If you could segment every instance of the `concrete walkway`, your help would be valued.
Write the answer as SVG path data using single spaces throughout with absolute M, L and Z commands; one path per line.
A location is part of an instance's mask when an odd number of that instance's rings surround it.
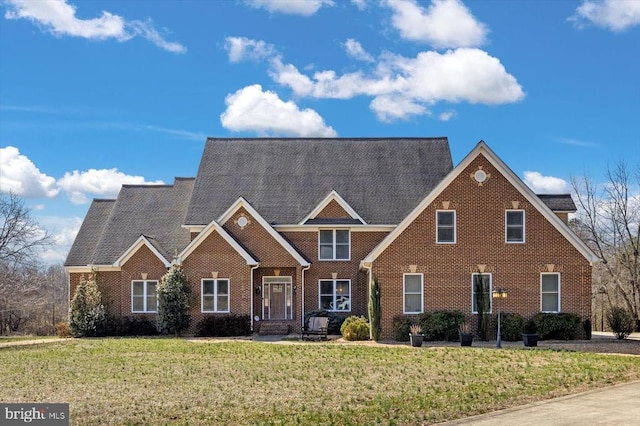
M 441 425 L 450 425 L 537 426 L 609 425 L 613 426 L 640 425 L 640 381 L 627 383 L 539 402 L 445 423 Z

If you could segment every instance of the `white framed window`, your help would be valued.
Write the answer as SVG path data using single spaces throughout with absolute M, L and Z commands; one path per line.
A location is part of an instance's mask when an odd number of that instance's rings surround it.
M 477 314 L 478 312 L 478 300 L 483 299 L 485 313 L 492 313 L 492 273 L 473 273 L 471 281 L 472 305 L 472 313 Z M 479 297 L 480 293 L 480 287 L 482 290 L 482 297 Z
M 134 280 L 131 285 L 131 313 L 157 313 L 157 290 L 158 280 Z
M 456 243 L 456 210 L 436 210 L 436 242 L 440 244 L 452 244 Z
M 330 229 L 326 230 L 319 230 L 319 260 L 350 260 L 350 231 L 342 229 Z
M 341 312 L 351 311 L 351 281 L 338 279 L 334 280 L 319 280 L 319 309 L 322 309 L 330 311 L 343 311 Z
M 423 305 L 423 274 L 407 273 L 403 275 L 403 313 L 410 314 L 422 313 L 424 308 Z
M 561 285 L 559 273 L 541 273 L 541 311 L 544 312 L 556 313 L 560 312 L 561 307 L 560 302 L 560 287 Z
M 508 243 L 525 243 L 525 214 L 524 210 L 507 210 L 505 213 L 505 241 Z
M 202 279 L 201 300 L 201 310 L 203 313 L 208 312 L 222 312 L 226 313 L 230 312 L 229 304 L 230 284 L 229 279 Z

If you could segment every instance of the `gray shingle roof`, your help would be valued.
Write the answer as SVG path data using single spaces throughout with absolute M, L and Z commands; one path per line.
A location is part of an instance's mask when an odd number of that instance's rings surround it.
M 176 178 L 174 185 L 123 185 L 116 200 L 111 202 L 112 207 L 108 212 L 106 208 L 99 209 L 102 203 L 94 201 L 83 224 L 65 264 L 67 266 L 84 266 L 90 264 L 104 265 L 113 263 L 143 235 L 147 237 L 151 244 L 169 261 L 189 243 L 190 239 L 189 231 L 181 227 L 183 223 L 194 183 L 194 178 Z M 94 250 L 87 250 L 93 246 Z
M 328 139 L 312 138 L 208 139 L 205 147 L 185 221 L 186 225 L 205 225 L 221 216 L 241 195 L 271 224 L 297 224 L 334 189 L 369 224 L 397 224 L 452 170 L 453 166 L 447 138 L 352 138 Z
M 538 194 L 538 197 L 553 211 L 569 212 L 573 212 L 577 211 L 575 204 L 570 194 Z

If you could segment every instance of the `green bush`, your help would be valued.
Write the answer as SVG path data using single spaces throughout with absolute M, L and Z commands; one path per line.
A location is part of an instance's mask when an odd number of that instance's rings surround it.
M 341 327 L 340 331 L 342 335 L 345 339 L 350 341 L 363 340 L 369 340 L 370 334 L 370 328 L 369 324 L 367 320 L 364 316 L 350 316 L 345 319 Z
M 540 340 L 574 340 L 578 332 L 578 328 L 581 323 L 581 319 L 577 314 L 563 313 L 540 313 L 535 315 L 533 319 L 537 326 Z
M 197 325 L 196 335 L 204 337 L 217 337 L 240 336 L 246 336 L 251 334 L 250 315 L 241 315 L 231 314 L 229 315 L 214 315 L 208 316 L 202 320 Z
M 521 335 L 523 330 L 524 324 L 524 319 L 521 315 L 514 313 L 501 313 L 501 336 L 502 340 L 509 341 L 519 341 L 522 339 Z
M 392 320 L 392 334 L 394 340 L 402 342 L 409 341 L 409 335 L 410 331 L 411 321 L 408 317 L 401 315 L 395 315 Z
M 380 287 L 377 278 L 371 279 L 370 285 L 369 304 L 368 308 L 370 321 L 371 333 L 371 338 L 376 342 L 380 340 L 381 334 L 381 314 L 380 291 Z
M 160 329 L 164 332 L 172 334 L 178 337 L 182 331 L 188 328 L 190 324 L 189 305 L 189 295 L 190 289 L 184 272 L 179 265 L 173 263 L 170 269 L 162 278 L 157 288 L 158 306 L 158 324 Z
M 585 337 L 586 340 L 591 340 L 592 338 L 592 323 L 590 319 L 586 318 L 583 322 L 582 324 Z
M 625 339 L 634 331 L 634 318 L 628 310 L 621 307 L 614 306 L 609 309 L 606 316 L 607 322 L 609 326 L 619 340 Z
M 91 337 L 103 335 L 104 330 L 104 325 L 106 313 L 104 305 L 102 303 L 102 295 L 98 288 L 96 281 L 96 275 L 92 272 L 87 280 L 82 276 L 73 298 L 70 303 L 70 313 L 69 328 L 74 337 Z
M 424 313 L 419 315 L 417 322 L 421 327 L 427 341 L 459 341 L 459 329 L 465 319 L 464 314 L 459 311 L 449 311 L 443 310 Z
M 309 318 L 313 316 L 318 317 L 328 317 L 328 327 L 327 334 L 334 335 L 341 334 L 340 331 L 342 325 L 345 320 L 345 318 L 338 315 L 332 312 L 325 310 L 315 310 L 305 313 L 304 319 L 305 324 L 308 324 Z
M 109 316 L 106 318 L 104 327 L 105 335 L 110 336 L 151 336 L 159 334 L 155 321 L 151 321 L 146 317 L 142 316 L 120 317 Z

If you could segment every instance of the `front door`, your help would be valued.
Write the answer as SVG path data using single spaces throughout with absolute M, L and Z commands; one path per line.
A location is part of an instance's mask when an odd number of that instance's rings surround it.
M 292 292 L 291 277 L 264 277 L 263 282 L 263 319 L 268 320 L 286 320 L 292 318 Z

